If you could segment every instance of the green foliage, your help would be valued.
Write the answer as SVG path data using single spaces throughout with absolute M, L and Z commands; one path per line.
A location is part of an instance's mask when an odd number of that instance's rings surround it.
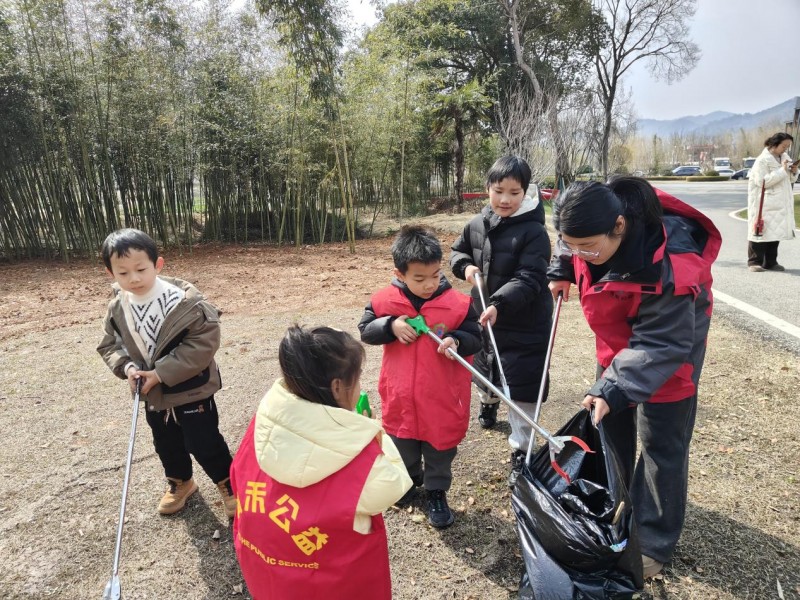
M 303 243 L 355 237 L 356 221 L 366 231 L 378 213 L 423 214 L 432 196 L 456 198 L 462 189 L 482 190 L 486 170 L 505 149 L 505 141 L 496 132 L 497 109 L 524 83 L 509 43 L 506 17 L 496 4 L 469 0 L 425 0 L 387 5 L 384 20 L 346 49 L 341 9 L 333 0 L 262 0 L 233 9 L 227 0 L 193 3 L 188 0 L 42 0 L 3 4 L 0 10 L 0 257 L 34 256 L 92 255 L 109 230 L 124 226 L 142 227 L 164 244 L 190 244 L 199 239 L 239 242 Z M 564 87 L 578 84 L 588 63 L 578 59 L 590 46 L 574 28 L 587 0 L 526 0 L 524 34 L 532 63 L 545 78 L 560 77 Z

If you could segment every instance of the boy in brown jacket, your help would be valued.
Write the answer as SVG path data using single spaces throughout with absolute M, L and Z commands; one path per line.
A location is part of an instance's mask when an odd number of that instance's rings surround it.
M 188 499 L 198 488 L 192 477 L 192 455 L 216 485 L 223 499 L 226 515 L 233 518 L 237 503 L 230 487 L 229 472 L 232 459 L 229 449 L 218 428 L 218 414 L 213 394 L 222 386 L 214 356 L 220 344 L 219 313 L 192 284 L 179 279 L 159 276 L 164 262 L 153 239 L 137 229 L 121 229 L 110 234 L 102 244 L 101 255 L 108 273 L 116 280 L 112 287 L 115 296 L 109 303 L 104 325 L 105 334 L 97 350 L 114 374 L 128 381 L 133 390 L 137 378 L 142 380 L 141 390 L 146 410 L 146 419 L 152 431 L 155 449 L 162 463 L 169 487 L 158 505 L 159 514 L 172 514 L 181 510 Z

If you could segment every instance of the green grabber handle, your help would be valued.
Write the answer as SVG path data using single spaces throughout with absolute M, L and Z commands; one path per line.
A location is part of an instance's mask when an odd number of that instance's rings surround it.
M 463 366 L 504 402 L 513 411 L 545 439 L 549 442 L 556 452 L 560 452 L 564 447 L 563 441 L 553 436 L 517 406 L 518 405 L 502 392 L 490 381 L 461 356 L 452 348 L 448 348 L 448 353 L 452 356 Z M 406 323 L 412 327 L 419 334 L 426 334 L 440 346 L 444 341 L 430 329 L 425 322 L 423 315 L 421 314 L 413 318 L 406 319 Z

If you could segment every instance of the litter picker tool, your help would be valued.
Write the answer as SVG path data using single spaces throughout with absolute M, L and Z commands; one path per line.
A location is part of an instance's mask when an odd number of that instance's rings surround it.
M 545 390 L 547 385 L 549 369 L 560 312 L 563 300 L 563 292 L 559 292 L 557 298 L 553 314 L 551 330 L 539 390 L 533 420 L 538 423 Z M 536 431 L 534 430 L 531 434 L 526 455 L 526 464 L 530 464 L 531 455 L 535 442 Z
M 564 449 L 564 444 L 569 441 L 576 443 L 587 452 L 592 452 L 584 441 L 575 436 L 554 436 L 541 427 L 538 423 L 529 416 L 512 400 L 489 380 L 462 357 L 453 348 L 448 348 L 448 353 L 464 367 L 469 371 L 490 390 L 506 403 L 508 407 L 516 413 L 536 431 L 549 442 L 550 458 L 555 470 L 563 477 L 563 472 L 556 463 L 555 456 Z M 444 341 L 425 324 L 424 318 L 421 314 L 405 321 L 409 325 L 419 334 L 425 334 L 435 341 L 440 346 Z
M 754 236 L 759 237 L 763 236 L 764 225 L 763 214 L 763 209 L 765 190 L 765 183 L 762 183 L 757 219 L 754 225 Z
M 127 496 L 138 417 L 142 379 L 137 379 L 135 388 L 130 435 L 126 464 L 123 483 L 121 505 L 120 509 L 111 579 L 107 583 L 101 600 L 121 600 L 121 589 L 119 575 L 119 564 L 121 552 L 121 546 Z
M 492 347 L 493 348 L 503 390 L 506 396 L 509 398 L 511 397 L 510 391 L 500 357 L 498 348 L 491 323 L 487 322 L 487 329 Z M 480 272 L 476 272 L 473 276 L 475 280 L 484 313 L 487 309 L 482 287 L 482 278 Z

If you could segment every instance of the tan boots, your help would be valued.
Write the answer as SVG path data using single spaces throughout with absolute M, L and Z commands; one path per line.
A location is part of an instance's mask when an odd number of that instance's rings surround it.
M 226 478 L 226 479 L 218 483 L 217 486 L 222 497 L 224 506 L 225 513 L 228 518 L 232 518 L 235 516 L 237 509 L 237 502 L 232 490 L 230 482 L 230 478 Z
M 189 497 L 199 489 L 193 478 L 185 481 L 171 478 L 167 478 L 168 488 L 158 505 L 158 512 L 163 515 L 169 515 L 177 513 L 184 508 Z M 233 494 L 229 478 L 226 479 L 216 484 L 222 498 L 226 516 L 230 518 L 235 517 L 237 506 L 236 498 Z
M 168 488 L 158 505 L 158 512 L 163 515 L 171 515 L 183 509 L 187 500 L 193 493 L 197 491 L 198 487 L 193 479 L 185 480 L 180 480 L 171 478 L 167 478 Z

